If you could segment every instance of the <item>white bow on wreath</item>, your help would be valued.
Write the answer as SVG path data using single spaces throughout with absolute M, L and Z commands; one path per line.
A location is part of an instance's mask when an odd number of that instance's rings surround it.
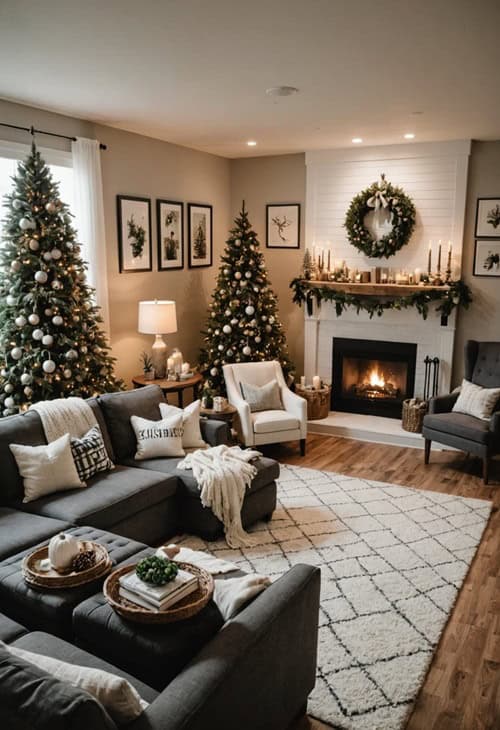
M 381 179 L 377 189 L 373 196 L 368 199 L 366 205 L 369 207 L 373 208 L 377 211 L 381 208 L 386 208 L 389 206 L 389 202 L 385 196 L 387 184 L 385 180 L 385 174 L 381 174 Z

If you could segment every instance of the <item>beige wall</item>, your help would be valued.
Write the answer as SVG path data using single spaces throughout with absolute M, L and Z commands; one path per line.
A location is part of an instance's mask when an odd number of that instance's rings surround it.
M 280 316 L 286 332 L 290 356 L 296 367 L 297 375 L 303 374 L 303 349 L 304 315 L 303 310 L 293 303 L 289 282 L 300 273 L 304 251 L 306 170 L 304 154 L 288 155 L 231 160 L 231 209 L 233 217 L 239 212 L 243 198 L 249 213 L 249 219 L 258 235 L 266 261 L 271 284 L 278 297 Z M 301 203 L 301 228 L 300 249 L 266 249 L 266 207 L 267 203 Z
M 469 170 L 463 252 L 463 278 L 472 290 L 474 300 L 470 308 L 459 312 L 453 372 L 454 385 L 460 384 L 463 374 L 463 356 L 464 344 L 467 339 L 490 340 L 500 340 L 500 278 L 473 277 L 474 238 L 477 197 L 500 197 L 500 141 L 495 142 L 473 142 L 469 166 Z

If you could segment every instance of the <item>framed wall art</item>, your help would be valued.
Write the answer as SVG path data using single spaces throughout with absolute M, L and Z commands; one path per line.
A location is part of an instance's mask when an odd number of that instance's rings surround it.
M 300 247 L 300 204 L 268 204 L 266 207 L 266 219 L 267 223 L 266 246 L 269 248 L 290 248 L 294 249 Z
M 119 259 L 119 272 L 144 272 L 152 270 L 151 208 L 151 201 L 147 198 L 118 195 L 117 200 L 117 212 Z
M 490 238 L 500 237 L 500 197 L 495 197 L 491 198 L 478 198 L 477 202 L 475 232 L 475 238 L 485 237 Z
M 184 268 L 184 232 L 183 211 L 184 207 L 182 202 L 171 201 L 159 199 L 156 202 L 157 222 L 158 270 L 162 271 L 180 269 Z
M 480 239 L 475 241 L 475 246 L 473 272 L 473 276 L 492 277 L 500 277 L 500 238 L 496 239 Z
M 213 241 L 213 210 L 211 205 L 203 205 L 188 203 L 188 257 L 189 268 L 208 267 L 212 265 Z

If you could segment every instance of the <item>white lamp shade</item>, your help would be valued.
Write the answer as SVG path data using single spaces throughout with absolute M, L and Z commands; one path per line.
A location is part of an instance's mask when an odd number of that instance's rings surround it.
M 139 301 L 138 331 L 147 334 L 165 334 L 177 332 L 176 306 L 174 301 L 157 300 L 151 301 Z

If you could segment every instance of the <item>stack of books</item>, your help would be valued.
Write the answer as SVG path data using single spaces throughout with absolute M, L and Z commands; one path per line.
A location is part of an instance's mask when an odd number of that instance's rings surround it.
M 198 578 L 189 572 L 179 569 L 177 576 L 171 581 L 162 586 L 155 586 L 141 580 L 133 571 L 119 578 L 120 587 L 119 592 L 121 597 L 144 608 L 157 612 L 168 609 L 193 592 L 198 588 Z

